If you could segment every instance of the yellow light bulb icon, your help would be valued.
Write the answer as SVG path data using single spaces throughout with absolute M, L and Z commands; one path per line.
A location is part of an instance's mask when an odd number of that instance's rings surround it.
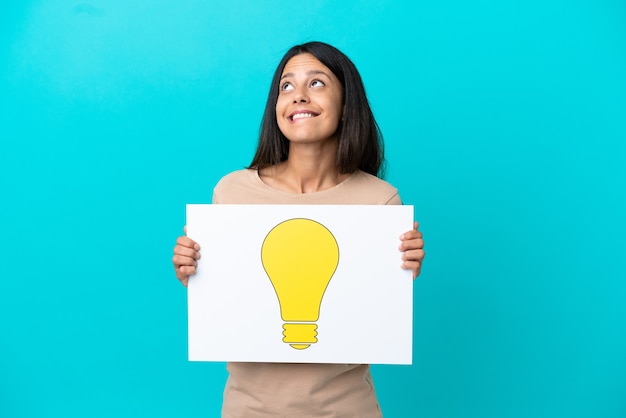
M 339 248 L 333 235 L 325 226 L 313 220 L 301 218 L 287 220 L 275 226 L 267 235 L 262 246 L 261 255 L 263 266 L 276 292 L 280 306 L 281 316 L 284 322 L 283 342 L 288 343 L 294 348 L 302 350 L 317 342 L 317 327 L 315 323 L 319 318 L 321 301 L 328 285 L 337 267 L 339 259 Z

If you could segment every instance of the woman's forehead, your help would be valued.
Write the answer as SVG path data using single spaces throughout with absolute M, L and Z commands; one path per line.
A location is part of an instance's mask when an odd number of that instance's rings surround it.
M 306 72 L 310 70 L 321 70 L 328 73 L 329 76 L 334 76 L 331 70 L 322 63 L 313 55 L 309 53 L 303 53 L 295 56 L 288 60 L 283 70 L 281 77 L 303 71 Z

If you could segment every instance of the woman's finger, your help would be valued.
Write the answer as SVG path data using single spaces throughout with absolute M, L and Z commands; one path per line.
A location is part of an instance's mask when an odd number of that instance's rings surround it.
M 196 266 L 183 265 L 181 266 L 180 266 L 175 269 L 176 275 L 179 279 L 186 278 L 196 273 Z
M 197 260 L 201 257 L 200 253 L 192 248 L 187 247 L 178 245 L 177 244 L 174 248 L 174 254 L 177 255 L 189 257 Z
M 404 252 L 402 255 L 402 260 L 405 261 L 417 261 L 421 263 L 423 260 L 425 256 L 425 251 L 421 249 L 415 249 L 417 250 L 412 250 Z
M 172 257 L 172 261 L 173 263 L 175 268 L 177 268 L 181 266 L 194 266 L 194 268 L 197 264 L 197 260 L 192 257 L 176 254 Z
M 419 238 L 414 239 L 402 241 L 399 247 L 400 251 L 405 251 L 417 249 L 422 249 L 424 246 L 424 240 Z
M 192 248 L 196 251 L 200 249 L 200 247 L 196 242 L 189 238 L 185 236 L 181 236 L 177 238 L 176 244 L 182 246 L 190 248 Z
M 402 269 L 408 270 L 412 270 L 413 272 L 413 279 L 415 279 L 420 274 L 421 270 L 421 263 L 417 261 L 406 261 L 401 265 Z

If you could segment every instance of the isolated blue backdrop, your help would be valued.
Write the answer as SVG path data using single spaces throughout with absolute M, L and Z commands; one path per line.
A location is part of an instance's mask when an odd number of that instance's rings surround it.
M 626 3 L 620 0 L 436 1 L 287 2 L 283 1 L 93 1 L 49 0 L 3 2 L 0 15 L 0 229 L 0 417 L 214 417 L 219 415 L 225 365 L 186 362 L 186 293 L 174 277 L 170 260 L 175 237 L 183 231 L 185 203 L 210 202 L 213 184 L 223 175 L 248 164 L 252 155 L 272 72 L 282 54 L 293 44 L 315 39 L 332 43 L 348 54 L 359 67 L 387 144 L 387 180 L 399 188 L 404 201 L 414 205 L 428 244 L 424 274 L 415 282 L 414 365 L 409 367 L 373 366 L 376 383 L 386 417 L 626 417 L 626 221 Z

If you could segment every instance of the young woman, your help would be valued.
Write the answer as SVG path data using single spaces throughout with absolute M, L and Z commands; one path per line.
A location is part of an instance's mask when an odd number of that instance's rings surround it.
M 292 47 L 282 59 L 274 75 L 263 119 L 257 152 L 249 168 L 231 173 L 220 180 L 214 189 L 213 203 L 228 204 L 402 204 L 397 189 L 378 177 L 383 159 L 382 137 L 371 111 L 359 73 L 352 62 L 336 48 L 320 42 L 312 42 Z M 230 374 L 226 385 L 222 412 L 224 417 L 380 417 L 381 413 L 375 393 L 368 365 L 247 363 L 229 363 L 227 367 Z M 180 236 L 174 249 L 173 263 L 177 277 L 184 286 L 195 272 L 200 255 L 199 245 L 186 236 Z M 416 222 L 413 229 L 400 235 L 399 248 L 402 252 L 402 268 L 412 270 L 414 279 L 419 275 L 424 256 L 422 235 Z

